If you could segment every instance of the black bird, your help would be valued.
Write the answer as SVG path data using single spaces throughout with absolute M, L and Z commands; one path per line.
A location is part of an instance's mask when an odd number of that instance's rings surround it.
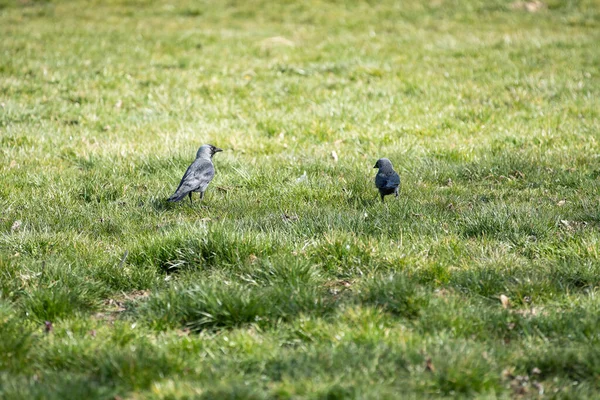
M 376 161 L 374 168 L 379 168 L 379 170 L 375 178 L 375 185 L 379 190 L 382 202 L 384 202 L 384 196 L 394 194 L 397 198 L 401 182 L 400 177 L 393 168 L 392 164 L 388 158 L 382 158 Z
M 179 185 L 174 194 L 167 200 L 173 202 L 182 200 L 187 194 L 192 204 L 192 192 L 200 192 L 200 199 L 203 200 L 204 193 L 215 174 L 214 166 L 212 162 L 212 157 L 218 152 L 224 151 L 210 144 L 206 144 L 201 146 L 197 152 L 195 161 L 190 165 L 183 176 Z

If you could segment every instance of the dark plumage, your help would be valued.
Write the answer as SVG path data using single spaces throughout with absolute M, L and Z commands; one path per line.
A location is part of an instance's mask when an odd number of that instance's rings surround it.
M 208 185 L 214 177 L 215 173 L 214 167 L 212 161 L 212 157 L 215 153 L 223 151 L 221 149 L 209 144 L 205 144 L 199 148 L 195 160 L 188 168 L 183 176 L 179 185 L 174 194 L 167 200 L 173 202 L 180 201 L 188 194 L 191 204 L 192 200 L 192 192 L 200 192 L 200 199 L 204 199 L 203 198 Z
M 375 178 L 375 185 L 379 190 L 382 202 L 384 201 L 384 196 L 392 194 L 398 197 L 398 192 L 401 184 L 400 177 L 394 170 L 392 164 L 388 158 L 381 158 L 376 163 L 374 167 L 379 169 L 379 170 Z

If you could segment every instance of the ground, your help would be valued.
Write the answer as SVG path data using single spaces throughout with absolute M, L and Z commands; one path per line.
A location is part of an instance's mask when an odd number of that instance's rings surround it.
M 5 399 L 64 398 L 96 399 L 275 398 L 279 399 L 484 398 L 594 398 L 600 387 L 600 48 L 600 3 L 596 0 L 514 2 L 501 0 L 368 2 L 350 1 L 82 1 L 0 0 L 0 397 Z M 166 203 L 199 147 L 208 142 L 226 150 L 215 156 L 216 175 L 202 202 Z M 402 178 L 401 196 L 381 204 L 374 182 L 376 159 L 389 157 Z

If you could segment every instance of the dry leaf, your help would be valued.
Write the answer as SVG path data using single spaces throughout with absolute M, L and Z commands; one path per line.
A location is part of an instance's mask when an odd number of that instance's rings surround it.
M 304 171 L 302 175 L 298 178 L 296 179 L 296 183 L 301 183 L 307 181 L 308 177 L 306 171 Z
M 263 49 L 266 48 L 270 48 L 278 46 L 283 46 L 292 47 L 295 45 L 293 41 L 290 40 L 280 36 L 276 36 L 274 37 L 268 38 L 261 41 L 261 46 Z
M 503 308 L 508 309 L 510 305 L 510 301 L 508 297 L 504 295 L 501 295 L 500 298 L 501 303 Z
M 338 161 L 338 156 L 335 150 L 332 150 L 331 155 L 332 159 L 336 162 Z
M 353 285 L 353 281 L 349 280 L 337 280 L 333 281 L 330 281 L 323 284 L 327 287 L 349 288 Z
M 515 170 L 512 174 L 512 176 L 516 179 L 523 179 L 525 176 L 521 171 L 517 170 Z
M 542 9 L 546 8 L 546 5 L 540 1 L 534 1 L 530 2 L 526 2 L 525 5 L 525 9 L 529 12 L 536 12 Z
M 431 372 L 435 372 L 435 368 L 430 357 L 429 356 L 426 360 L 425 370 Z
M 547 7 L 546 4 L 541 1 L 537 0 L 533 0 L 535 1 L 517 1 L 511 4 L 511 8 L 515 10 L 524 10 L 531 13 L 537 12 Z
M 21 227 L 22 223 L 22 221 L 20 220 L 16 220 L 11 227 L 11 231 L 16 231 Z
M 514 371 L 512 367 L 508 368 L 507 368 L 502 371 L 502 377 L 505 379 L 510 380 L 514 379 Z
M 521 396 L 526 395 L 528 391 L 529 382 L 529 378 L 530 377 L 526 376 L 517 375 L 511 382 L 510 386 L 514 394 L 520 397 Z
M 541 395 L 545 394 L 544 393 L 544 389 L 542 384 L 536 381 L 535 380 L 532 384 L 533 387 L 538 390 L 538 394 Z
M 283 215 L 282 213 L 282 219 L 285 221 L 289 221 L 291 222 L 296 221 L 300 218 L 296 215 L 294 214 L 287 215 L 289 214 L 284 213 Z
M 562 199 L 564 200 L 560 200 L 557 204 L 557 206 L 564 206 L 566 204 L 566 200 Z

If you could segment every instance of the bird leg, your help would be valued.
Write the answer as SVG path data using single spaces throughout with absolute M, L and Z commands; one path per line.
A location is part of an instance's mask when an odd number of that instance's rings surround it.
M 381 200 L 383 204 L 384 202 L 384 194 L 380 194 Z
M 192 192 L 189 192 L 188 194 L 190 201 L 191 206 L 193 204 L 192 199 Z
M 200 192 L 200 200 L 203 200 L 204 196 L 204 192 Z

